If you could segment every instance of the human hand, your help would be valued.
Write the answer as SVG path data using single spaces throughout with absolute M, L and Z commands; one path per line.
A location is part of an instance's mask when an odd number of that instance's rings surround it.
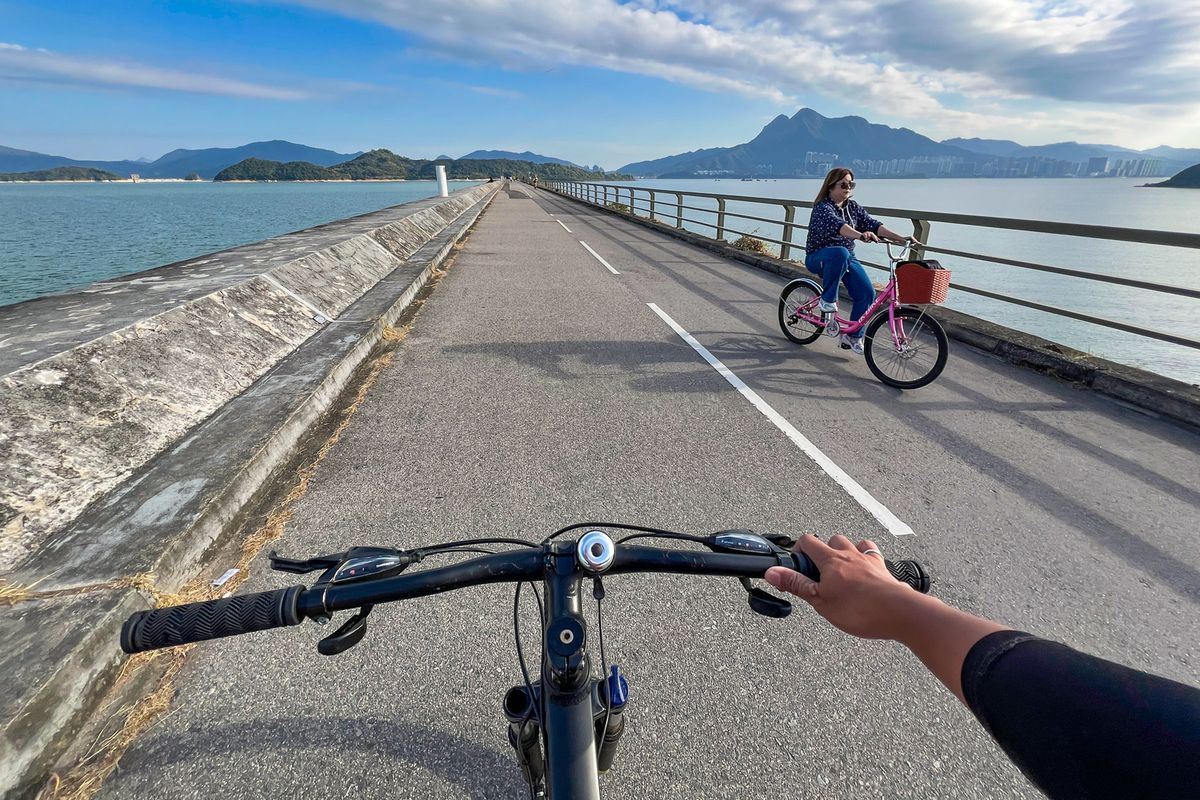
M 772 586 L 797 596 L 809 603 L 821 616 L 846 633 L 864 638 L 893 639 L 898 637 L 913 608 L 925 597 L 890 574 L 876 544 L 870 540 L 862 540 L 855 546 L 846 536 L 834 535 L 827 544 L 811 535 L 805 535 L 797 542 L 796 549 L 808 556 L 820 570 L 820 582 L 815 582 L 798 572 L 784 567 L 771 567 L 764 576 Z
M 868 231 L 861 234 L 861 239 L 866 242 L 878 243 L 881 241 L 877 234 L 873 232 Z

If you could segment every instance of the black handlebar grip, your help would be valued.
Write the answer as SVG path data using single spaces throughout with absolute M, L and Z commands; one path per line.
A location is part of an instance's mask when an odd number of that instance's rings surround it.
M 917 591 L 923 593 L 928 593 L 931 583 L 930 576 L 920 563 L 914 560 L 891 561 L 885 559 L 885 563 L 891 575 L 899 581 L 905 583 Z M 803 553 L 795 552 L 791 554 L 795 563 L 795 569 L 815 581 L 820 581 L 820 573 L 818 567 Z
M 919 562 L 912 560 L 893 561 L 884 559 L 888 570 L 897 580 L 908 585 L 920 593 L 928 593 L 931 582 L 930 576 Z
M 269 629 L 296 625 L 303 621 L 298 608 L 299 596 L 307 588 L 299 585 L 283 589 L 138 612 L 132 615 L 122 626 L 120 641 L 122 650 L 127 654 Z

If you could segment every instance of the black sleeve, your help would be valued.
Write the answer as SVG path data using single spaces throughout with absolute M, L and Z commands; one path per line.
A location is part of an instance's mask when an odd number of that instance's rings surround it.
M 964 661 L 962 676 L 963 696 L 978 719 L 1023 773 L 1051 798 L 1200 798 L 1200 689 L 1125 667 L 1019 631 L 1002 631 L 988 635 L 974 645 Z

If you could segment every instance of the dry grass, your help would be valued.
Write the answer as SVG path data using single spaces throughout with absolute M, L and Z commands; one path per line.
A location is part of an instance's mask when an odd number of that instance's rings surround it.
M 152 727 L 169 708 L 175 692 L 174 679 L 184 663 L 186 655 L 194 645 L 185 645 L 169 651 L 139 654 L 128 659 L 117 679 L 115 692 L 148 670 L 161 673 L 153 690 L 147 695 L 115 712 L 111 719 L 124 719 L 118 730 L 110 732 L 102 729 L 86 752 L 72 768 L 61 774 L 55 772 L 37 796 L 38 800 L 90 800 L 113 770 L 128 747 L 145 731 Z
M 768 251 L 765 241 L 746 234 L 744 234 L 732 242 L 731 246 L 737 250 L 762 254 L 767 255 Z
M 32 590 L 36 584 L 25 586 L 0 581 L 0 606 L 9 606 L 35 598 L 38 595 Z
M 163 719 L 175 694 L 175 678 L 193 645 L 185 645 L 170 650 L 139 654 L 128 658 L 109 696 L 120 696 L 121 690 L 147 670 L 162 672 L 150 693 L 110 713 L 110 722 L 123 718 L 119 730 L 106 734 L 109 725 L 104 725 L 85 755 L 62 774 L 53 774 L 38 796 L 38 800 L 91 800 L 118 764 L 128 747 L 144 732 Z M 341 420 L 309 462 L 297 470 L 295 481 L 285 496 L 270 512 L 262 524 L 243 541 L 236 566 L 239 572 L 218 590 L 223 594 L 236 588 L 247 578 L 250 563 L 265 547 L 283 536 L 287 524 L 292 518 L 294 504 L 305 496 L 320 465 L 338 441 L 381 373 L 395 357 L 395 344 L 404 340 L 412 329 L 424 300 L 419 298 L 412 303 L 408 321 L 402 327 L 386 327 L 381 339 L 391 348 L 373 358 L 352 400 L 338 412 Z M 212 599 L 213 588 L 207 578 L 198 578 L 172 594 L 157 590 L 154 574 L 148 573 L 98 587 L 86 587 L 82 590 L 121 586 L 137 588 L 150 593 L 159 607 Z M 430 291 L 454 262 L 451 255 L 434 272 L 428 286 Z M 18 590 L 28 593 L 29 587 L 13 587 L 13 595 L 23 597 Z M 461 250 L 461 241 L 454 249 Z

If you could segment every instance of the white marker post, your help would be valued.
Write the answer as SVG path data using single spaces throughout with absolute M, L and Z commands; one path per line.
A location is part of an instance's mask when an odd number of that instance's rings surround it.
M 448 197 L 449 194 L 446 173 L 446 167 L 440 164 L 435 166 L 435 170 L 439 188 L 439 195 L 442 197 Z

